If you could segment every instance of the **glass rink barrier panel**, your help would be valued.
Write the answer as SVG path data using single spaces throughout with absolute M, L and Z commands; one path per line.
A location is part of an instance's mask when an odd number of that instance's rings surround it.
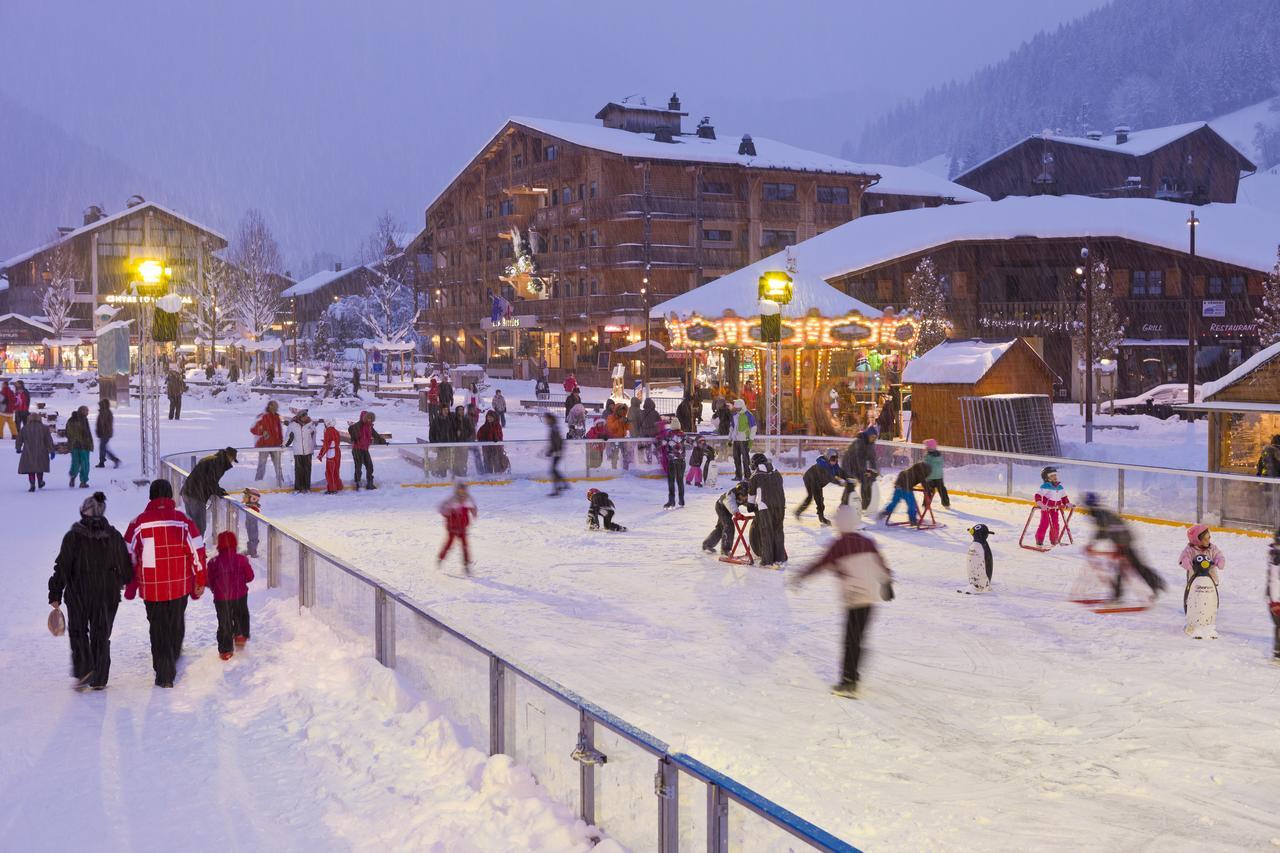
M 787 853 L 828 849 L 810 843 L 788 831 L 735 799 L 729 799 L 727 806 L 727 848 L 734 853 Z
M 580 728 L 580 711 L 576 706 L 549 692 L 516 670 L 504 667 L 501 682 L 503 693 L 503 751 L 531 771 L 538 782 L 554 800 L 578 814 L 581 804 L 581 765 L 573 758 Z M 610 826 L 607 831 L 617 837 L 614 827 Z
M 678 827 L 678 846 L 680 851 L 691 851 L 707 849 L 709 811 L 714 812 L 716 805 L 709 800 L 711 787 L 705 781 L 680 768 L 677 773 Z
M 376 587 L 344 569 L 329 559 L 303 546 L 302 562 L 305 580 L 309 571 L 312 590 L 310 606 L 313 613 L 327 625 L 349 635 L 360 642 L 371 655 L 376 653 L 375 609 L 377 604 Z
M 285 593 L 296 598 L 299 596 L 300 562 L 300 546 L 294 538 L 280 530 L 272 528 L 268 535 L 271 542 L 269 569 L 278 581 L 278 587 Z
M 440 706 L 444 715 L 451 720 L 466 745 L 488 753 L 490 745 L 490 656 L 436 624 L 405 604 L 390 597 L 389 605 L 393 613 L 395 645 L 395 669 L 407 683 Z
M 660 826 L 659 817 L 660 802 L 657 777 L 660 757 L 604 725 L 597 723 L 594 728 L 594 747 L 608 759 L 595 768 L 593 792 L 596 821 L 617 841 L 631 850 L 658 850 Z

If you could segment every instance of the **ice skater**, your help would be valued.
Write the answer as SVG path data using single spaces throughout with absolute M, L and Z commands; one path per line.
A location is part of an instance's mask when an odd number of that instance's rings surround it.
M 442 568 L 444 560 L 456 540 L 459 542 L 463 558 L 463 570 L 466 575 L 471 575 L 471 564 L 467 531 L 473 518 L 478 514 L 477 508 L 470 496 L 465 483 L 460 482 L 455 485 L 453 494 L 440 505 L 439 510 L 445 522 L 447 537 L 437 557 L 437 569 Z
M 1071 507 L 1069 497 L 1060 481 L 1057 469 L 1047 465 L 1041 472 L 1042 483 L 1034 497 L 1035 507 L 1040 509 L 1041 518 L 1035 534 L 1036 547 L 1043 548 L 1047 531 L 1050 545 L 1059 545 L 1061 535 L 1060 520 Z
M 717 517 L 716 526 L 704 540 L 702 547 L 705 552 L 714 553 L 718 545 L 721 555 L 727 555 L 731 552 L 735 530 L 734 516 L 754 514 L 756 507 L 749 503 L 750 488 L 746 482 L 740 482 L 727 491 L 716 501 L 715 510 Z
M 1186 585 L 1184 589 L 1184 612 L 1186 616 L 1185 633 L 1197 639 L 1206 637 L 1216 639 L 1216 612 L 1218 604 L 1218 587 L 1220 580 L 1220 572 L 1225 570 L 1225 558 L 1220 549 L 1211 542 L 1211 532 L 1206 524 L 1196 524 L 1188 529 L 1186 535 L 1188 543 L 1180 555 L 1179 562 L 1186 572 Z
M 875 449 L 878 433 L 877 429 L 873 424 L 857 435 L 846 450 L 842 462 L 842 468 L 846 477 L 846 483 L 841 500 L 842 505 L 847 504 L 855 487 L 859 489 L 862 511 L 867 512 L 872 504 L 872 485 L 879 476 L 879 472 Z
M 341 477 L 341 450 L 340 435 L 335 425 L 321 420 L 316 420 L 317 430 L 321 430 L 321 445 L 317 453 L 316 460 L 324 460 L 325 468 L 326 494 L 333 494 L 340 493 L 343 488 Z
M 703 436 L 698 436 L 690 454 L 689 467 L 685 480 L 686 484 L 691 484 L 700 487 L 704 487 L 705 469 L 715 458 L 714 450 Z
M 660 440 L 659 449 L 665 466 L 668 491 L 668 499 L 663 508 L 671 508 L 676 505 L 678 492 L 678 506 L 685 507 L 685 456 L 687 440 L 683 432 L 678 429 L 666 432 Z
M 559 429 L 555 414 L 548 412 L 544 416 L 544 422 L 548 429 L 548 442 L 544 454 L 550 461 L 550 474 L 553 486 L 550 496 L 558 496 L 564 491 L 568 489 L 569 485 L 559 471 L 559 466 L 564 450 L 564 438 Z
M 863 637 L 875 605 L 894 598 L 891 572 L 871 539 L 859 533 L 860 513 L 852 507 L 845 505 L 838 508 L 835 515 L 836 528 L 840 535 L 821 558 L 788 581 L 792 589 L 818 571 L 832 571 L 840 581 L 842 602 L 847 610 L 841 680 L 831 688 L 833 694 L 848 698 L 856 698 Z
M 950 508 L 949 494 L 944 481 L 944 461 L 936 439 L 929 438 L 924 443 L 926 450 L 924 460 L 929 467 L 929 473 L 924 482 L 924 491 L 927 504 L 931 504 L 933 494 L 938 493 L 943 508 Z
M 787 562 L 788 557 L 785 545 L 785 531 L 784 526 L 786 511 L 785 488 L 782 477 L 764 453 L 756 453 L 751 456 L 751 476 L 748 482 L 752 501 L 758 508 L 750 530 L 750 545 L 764 567 L 776 567 Z
M 616 508 L 614 504 L 607 493 L 596 488 L 591 488 L 586 492 L 589 503 L 587 518 L 589 530 L 598 530 L 602 528 L 607 531 L 616 532 L 625 532 L 627 528 L 618 524 L 613 521 Z
M 885 523 L 889 523 L 892 514 L 900 502 L 905 502 L 908 513 L 909 523 L 914 526 L 919 523 L 919 510 L 914 494 L 914 487 L 923 484 L 929 472 L 929 465 L 925 462 L 919 462 L 902 470 L 895 479 L 894 490 L 891 500 L 881 512 L 880 517 Z
M 847 484 L 844 472 L 839 463 L 839 453 L 835 448 L 831 448 L 805 471 L 803 481 L 807 494 L 793 514 L 798 520 L 811 503 L 816 507 L 818 521 L 825 525 L 831 523 L 825 516 L 825 507 L 823 491 L 826 485 L 834 482 L 842 486 Z
M 1120 516 L 1103 506 L 1098 495 L 1091 492 L 1085 494 L 1085 505 L 1089 510 L 1095 526 L 1095 531 L 1090 546 L 1106 542 L 1113 545 L 1120 564 L 1115 576 L 1112 598 L 1116 603 L 1122 599 L 1125 573 L 1125 568 L 1132 569 L 1149 586 L 1153 598 L 1165 589 L 1166 585 L 1162 578 L 1143 561 L 1133 546 L 1132 535 L 1126 523 Z

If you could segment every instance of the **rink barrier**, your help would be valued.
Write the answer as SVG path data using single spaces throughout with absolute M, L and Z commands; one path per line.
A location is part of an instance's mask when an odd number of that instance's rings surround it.
M 465 742 L 525 765 L 552 798 L 630 849 L 674 853 L 685 850 L 728 851 L 787 851 L 799 849 L 860 853 L 859 849 L 807 821 L 751 789 L 593 703 L 558 682 L 510 660 L 423 609 L 403 593 L 371 577 L 264 514 L 247 512 L 236 500 L 216 498 L 211 502 L 207 538 L 213 540 L 221 530 L 232 530 L 247 544 L 249 523 L 256 524 L 270 588 L 295 597 L 316 619 L 367 644 L 371 655 L 437 704 Z M 194 459 L 169 456 L 162 461 L 164 474 L 178 494 Z M 256 449 L 248 449 L 239 458 L 247 460 Z

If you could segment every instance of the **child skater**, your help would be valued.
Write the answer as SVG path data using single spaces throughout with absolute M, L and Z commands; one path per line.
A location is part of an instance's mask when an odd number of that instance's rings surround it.
M 335 424 L 317 420 L 317 427 L 323 425 L 322 442 L 316 458 L 325 462 L 326 494 L 334 494 L 342 492 L 340 435 Z
M 1186 572 L 1186 585 L 1184 589 L 1184 611 L 1186 615 L 1186 633 L 1196 639 L 1216 639 L 1216 613 L 1218 601 L 1219 572 L 1225 570 L 1225 559 L 1221 551 L 1211 543 L 1211 534 L 1207 525 L 1197 523 L 1187 530 L 1187 544 L 1180 556 L 1179 562 Z
M 756 507 L 748 503 L 750 491 L 747 482 L 739 482 L 731 489 L 727 491 L 716 501 L 715 508 L 718 523 L 702 544 L 703 551 L 714 553 L 718 544 L 722 555 L 731 554 L 735 529 L 734 517 L 740 513 L 744 515 L 754 514 Z
M 698 436 L 695 442 L 690 455 L 688 472 L 685 478 L 685 482 L 700 487 L 704 486 L 704 466 L 710 463 L 715 457 L 714 451 L 703 436 Z
M 237 552 L 238 542 L 234 532 L 226 530 L 218 534 L 217 541 L 218 554 L 208 563 L 208 580 L 213 596 L 218 625 L 216 634 L 218 649 L 222 660 L 229 660 L 233 655 L 234 649 L 242 649 L 250 637 L 250 620 L 247 600 L 249 583 L 255 578 L 249 558 Z
M 942 454 L 938 447 L 938 440 L 930 438 L 924 442 L 926 450 L 924 461 L 929 467 L 929 472 L 924 483 L 925 499 L 931 502 L 932 496 L 935 492 L 939 495 L 943 508 L 950 508 L 949 495 L 944 482 L 944 464 Z
M 257 549 L 259 542 L 259 523 L 257 517 L 261 513 L 260 501 L 261 493 L 255 488 L 245 488 L 242 495 L 242 504 L 245 510 L 245 523 L 247 538 L 247 556 L 257 558 Z
M 1225 570 L 1225 557 L 1217 546 L 1212 544 L 1210 527 L 1204 524 L 1196 524 L 1188 529 L 1186 535 L 1188 543 L 1181 553 L 1179 563 L 1187 573 L 1189 580 L 1194 572 L 1193 559 L 1201 555 L 1208 557 L 1212 565 L 1209 575 L 1215 584 L 1219 583 L 1219 573 Z
M 1061 514 L 1069 509 L 1071 504 L 1064 488 L 1059 481 L 1057 469 L 1050 466 L 1042 469 L 1042 483 L 1034 498 L 1035 505 L 1041 509 L 1041 518 L 1035 536 L 1036 546 L 1043 548 L 1046 531 L 1048 531 L 1050 544 L 1055 545 L 1059 544 L 1060 531 L 1059 522 Z
M 454 493 L 440 505 L 440 513 L 444 517 L 447 534 L 447 538 L 438 555 L 437 568 L 441 568 L 445 557 L 456 539 L 460 544 L 464 561 L 463 566 L 464 575 L 471 575 L 467 530 L 472 519 L 479 511 L 470 496 L 465 483 L 460 482 L 455 485 Z
M 599 530 L 602 526 L 606 531 L 617 532 L 622 532 L 627 529 L 613 521 L 616 508 L 612 501 L 607 493 L 595 488 L 591 488 L 586 492 L 589 501 L 588 516 L 588 526 L 590 530 Z

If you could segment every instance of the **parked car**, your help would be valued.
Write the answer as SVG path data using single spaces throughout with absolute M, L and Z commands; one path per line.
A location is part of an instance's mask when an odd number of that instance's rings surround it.
M 1101 404 L 1105 413 L 1149 415 L 1162 419 L 1167 419 L 1177 414 L 1173 407 L 1187 402 L 1187 383 L 1169 383 L 1155 386 L 1134 397 L 1119 399 Z M 1201 386 L 1196 385 L 1194 402 L 1199 402 L 1201 398 Z

